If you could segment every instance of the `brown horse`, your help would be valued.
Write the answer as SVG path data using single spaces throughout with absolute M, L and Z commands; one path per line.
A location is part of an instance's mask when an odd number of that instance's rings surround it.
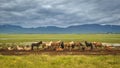
M 69 49 L 71 47 L 69 43 L 70 42 L 65 42 L 64 45 L 64 49 Z
M 79 49 L 84 45 L 80 42 L 75 42 L 75 47 L 77 47 Z
M 56 51 L 63 51 L 63 49 L 61 48 L 56 48 Z
M 69 49 L 70 51 L 75 48 L 75 42 L 71 41 L 72 42 L 66 42 L 64 43 L 64 47 L 62 48 L 66 49 Z
M 86 46 L 82 44 L 84 43 L 79 42 L 75 42 L 75 47 L 77 47 L 77 48 L 82 50 L 83 51 L 84 51 L 86 47 L 84 47 Z
M 94 48 L 102 47 L 103 46 L 101 42 L 95 42 L 91 43 L 96 47 Z
M 58 41 L 57 42 L 53 42 L 52 41 L 51 46 L 54 51 L 56 48 L 62 48 L 63 50 L 64 46 L 64 43 L 62 41 Z
M 41 41 L 37 43 L 32 43 L 31 48 L 31 50 L 33 50 L 35 45 L 37 48 L 38 49 L 40 45 L 41 43 L 42 45 L 42 41 Z

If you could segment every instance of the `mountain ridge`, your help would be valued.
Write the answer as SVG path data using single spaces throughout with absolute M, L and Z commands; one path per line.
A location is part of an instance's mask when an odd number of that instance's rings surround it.
M 55 26 L 40 27 L 32 28 L 25 28 L 20 26 L 12 25 L 0 25 L 0 33 L 34 33 L 32 34 L 37 33 L 46 34 L 44 33 L 49 34 L 54 33 L 58 34 L 61 33 L 59 34 L 66 33 L 71 33 L 69 34 L 74 33 L 84 33 L 82 34 L 87 33 L 120 33 L 120 25 L 106 25 L 92 24 L 86 24 L 82 25 L 77 25 L 71 26 L 64 28 L 59 27 Z

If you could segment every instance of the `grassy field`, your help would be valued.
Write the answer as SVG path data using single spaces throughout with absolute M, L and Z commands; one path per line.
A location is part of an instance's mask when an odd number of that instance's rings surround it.
M 0 68 L 119 68 L 120 66 L 120 55 L 95 55 L 63 55 L 45 55 L 43 52 L 43 55 L 39 55 L 35 54 L 28 55 L 16 56 L 0 55 Z M 86 40 L 89 41 L 97 41 L 101 42 L 116 43 L 120 43 L 120 34 L 0 34 L 0 43 L 15 43 L 20 42 L 18 43 L 25 42 L 33 42 L 42 40 L 43 41 L 54 41 L 61 40 L 66 42 L 69 41 L 80 41 L 82 42 Z
M 58 56 L 57 54 L 57 56 L 41 55 L 37 55 L 21 56 L 4 56 L 0 55 L 0 68 L 119 68 L 120 66 L 120 57 L 119 55 L 115 56 L 116 55 L 100 56 L 83 56 L 85 55 L 78 56 L 76 55 L 72 56 L 68 55 L 64 56 L 66 55 Z
M 81 41 L 82 42 L 86 40 L 89 41 L 96 41 L 103 42 L 116 43 L 120 43 L 120 34 L 0 34 L 0 40 L 1 44 L 3 42 L 7 43 L 5 42 L 30 42 L 42 40 L 43 41 L 52 41 L 50 40 L 54 41 L 58 40 L 69 41 L 73 40 L 74 41 Z

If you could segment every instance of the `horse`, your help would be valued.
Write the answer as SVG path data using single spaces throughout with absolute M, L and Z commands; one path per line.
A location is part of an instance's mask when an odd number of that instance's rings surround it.
M 65 42 L 64 45 L 64 49 L 69 49 L 70 47 L 70 46 L 69 42 Z
M 92 42 L 92 44 L 96 47 L 94 48 L 102 47 L 103 46 L 101 42 Z
M 70 43 L 69 41 L 70 47 L 72 47 L 73 50 L 75 47 L 75 42 L 71 41 Z
M 55 49 L 60 47 L 60 42 L 53 42 L 51 43 L 51 47 L 54 51 Z
M 79 49 L 84 45 L 80 42 L 75 42 L 74 45 L 75 43 L 75 47 L 77 47 Z
M 85 41 L 86 47 L 91 47 L 91 51 L 93 48 L 93 44 L 90 42 Z
M 42 41 L 41 41 L 37 43 L 32 43 L 31 45 L 31 49 L 32 51 L 35 45 L 37 48 L 38 49 L 40 45 L 41 43 L 42 45 Z
M 68 50 L 72 51 L 70 50 L 75 48 L 75 46 L 79 46 L 79 43 L 76 43 L 73 41 L 69 42 L 64 43 L 64 48 L 66 49 L 70 49 Z
M 64 47 L 65 49 L 69 49 L 70 51 L 72 51 L 70 50 L 75 48 L 75 42 L 71 41 L 72 42 L 68 42 L 64 43 Z
M 24 48 L 25 51 L 27 51 L 31 50 L 31 47 L 28 45 L 27 44 Z
M 51 48 L 51 44 L 54 42 L 52 41 L 48 42 L 43 42 L 42 47 L 42 48 L 46 49 L 50 49 Z
M 61 41 L 60 45 L 63 50 L 64 48 L 64 43 L 65 42 Z
M 56 48 L 56 51 L 63 51 L 63 49 L 61 48 Z
M 75 46 L 80 47 L 78 48 L 83 50 L 81 51 L 85 51 L 86 46 L 84 45 L 80 42 L 77 42 L 79 43 Z
M 8 47 L 8 50 L 13 50 L 13 48 L 12 47 Z
M 52 49 L 60 48 L 64 49 L 64 42 L 62 41 L 58 41 L 56 42 L 52 42 L 51 45 Z
M 107 43 L 103 43 L 103 45 L 104 49 L 110 51 L 115 48 L 113 45 Z
M 17 50 L 24 50 L 24 47 L 22 46 L 17 46 L 19 45 L 16 46 Z
M 113 47 L 109 45 L 106 45 L 104 46 L 105 50 L 111 51 L 114 47 Z

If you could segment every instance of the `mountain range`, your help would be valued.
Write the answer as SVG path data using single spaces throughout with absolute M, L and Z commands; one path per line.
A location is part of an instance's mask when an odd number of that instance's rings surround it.
M 12 25 L 0 25 L 0 33 L 9 33 L 7 34 L 12 33 L 18 34 L 16 33 L 22 34 L 26 33 L 31 34 L 37 33 L 44 34 L 54 34 L 52 33 L 61 34 L 66 34 L 64 33 L 69 34 L 67 33 L 73 34 L 71 33 L 75 34 L 79 34 L 94 33 L 120 33 L 120 25 L 106 25 L 92 24 L 85 24 L 83 25 L 79 25 L 71 26 L 64 28 L 53 26 L 42 27 L 30 28 L 24 28 L 20 26 Z

